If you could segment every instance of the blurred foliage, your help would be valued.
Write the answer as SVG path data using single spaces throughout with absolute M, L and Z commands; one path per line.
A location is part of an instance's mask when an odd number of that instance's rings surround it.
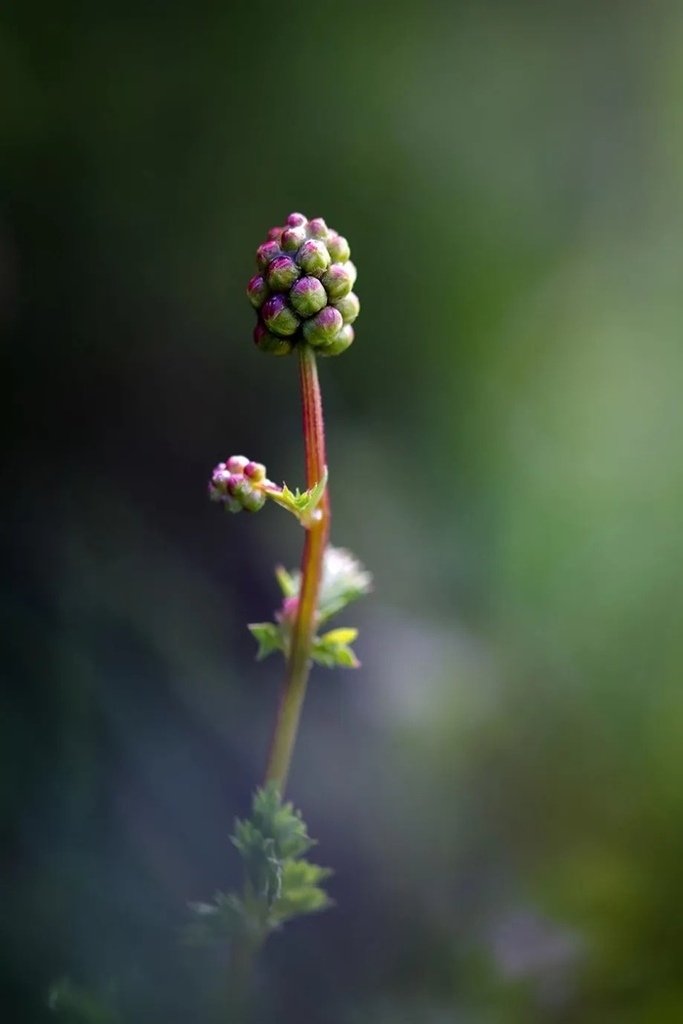
M 242 295 L 258 239 L 291 208 L 328 217 L 351 241 L 363 308 L 353 349 L 324 369 L 334 537 L 372 569 L 377 591 L 361 610 L 360 671 L 312 685 L 290 788 L 334 872 L 335 912 L 293 926 L 271 943 L 255 977 L 260 1021 L 504 1024 L 676 1024 L 683 1016 L 683 940 L 678 922 L 683 855 L 682 547 L 683 459 L 681 266 L 683 262 L 683 12 L 679 4 L 464 2 L 276 6 L 255 1 L 50 4 L 29 0 L 0 14 L 4 99 L 0 113 L 0 306 L 9 488 L 3 535 L 6 656 L 0 726 L 3 862 L 7 891 L 0 972 L 9 1020 L 42 1021 L 51 984 L 68 974 L 76 992 L 104 992 L 114 982 L 123 1021 L 206 1021 L 224 981 L 224 962 L 194 956 L 177 941 L 186 902 L 234 884 L 225 835 L 260 777 L 279 682 L 275 665 L 255 665 L 244 623 L 263 619 L 277 603 L 271 565 L 297 561 L 301 530 L 268 509 L 257 520 L 229 522 L 204 500 L 209 469 L 231 451 L 248 450 L 287 479 L 301 479 L 299 418 L 293 361 L 262 359 L 250 343 L 252 313 Z
M 309 836 L 301 814 L 288 802 L 283 802 L 277 787 L 272 783 L 255 791 L 252 802 L 251 815 L 248 819 L 236 821 L 232 842 L 241 856 L 244 872 L 244 887 L 241 895 L 218 893 L 212 903 L 191 903 L 194 918 L 189 927 L 188 938 L 192 944 L 203 945 L 222 942 L 239 948 L 241 944 L 258 951 L 271 932 L 298 916 L 318 912 L 332 905 L 321 885 L 331 874 L 330 870 L 308 861 L 303 857 L 316 843 Z

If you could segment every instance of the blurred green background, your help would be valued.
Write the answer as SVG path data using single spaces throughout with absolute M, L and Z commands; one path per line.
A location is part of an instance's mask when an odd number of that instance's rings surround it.
M 683 598 L 682 594 L 683 382 L 683 9 L 679 3 L 362 2 L 273 5 L 253 1 L 20 3 L 1 13 L 0 307 L 8 485 L 3 528 L 2 861 L 5 900 L 0 931 L 4 1020 L 47 1021 L 46 993 L 61 976 L 89 991 L 94 1010 L 76 1019 L 204 1023 L 224 962 L 190 953 L 177 941 L 187 902 L 236 883 L 240 868 L 226 836 L 261 774 L 281 675 L 277 664 L 255 665 L 245 622 L 267 618 L 278 601 L 271 566 L 298 562 L 301 531 L 280 512 L 226 518 L 204 497 L 212 464 L 238 450 L 265 461 L 273 478 L 303 482 L 295 361 L 263 358 L 250 343 L 253 315 L 243 296 L 257 243 L 292 210 L 323 216 L 351 240 L 363 308 L 353 349 L 321 367 L 327 410 L 335 543 L 349 546 L 375 573 L 376 591 L 345 618 L 361 627 L 359 673 L 315 673 L 289 789 L 320 842 L 316 859 L 335 868 L 333 913 L 296 923 L 270 943 L 256 975 L 256 1019 L 311 1024 L 678 1024 L 683 1018 Z

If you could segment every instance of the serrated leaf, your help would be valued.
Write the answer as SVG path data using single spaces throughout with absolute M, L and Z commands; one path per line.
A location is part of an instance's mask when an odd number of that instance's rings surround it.
M 327 467 L 325 467 L 322 479 L 312 488 L 304 493 L 301 497 L 301 502 L 299 508 L 300 519 L 303 525 L 310 525 L 311 520 L 324 494 L 327 485 L 328 475 Z
M 248 624 L 248 628 L 258 643 L 258 648 L 256 656 L 256 660 L 262 660 L 271 654 L 280 651 L 285 651 L 285 642 L 281 628 L 277 623 L 271 622 L 256 623 Z
M 311 488 L 302 492 L 298 488 L 293 492 L 284 482 L 281 489 L 268 491 L 268 496 L 278 504 L 295 515 L 304 526 L 310 525 L 312 517 L 324 494 L 328 478 L 326 467 L 322 479 Z
M 273 839 L 277 856 L 281 859 L 301 856 L 313 846 L 314 842 L 308 835 L 306 826 L 301 815 L 290 802 L 282 803 L 277 786 L 271 783 L 256 791 L 253 801 L 251 822 L 256 830 L 265 837 Z
M 243 897 L 230 893 L 217 893 L 212 903 L 191 904 L 194 919 L 185 931 L 186 941 L 196 946 L 219 942 L 240 943 L 247 940 L 254 949 L 263 941 L 269 932 L 293 917 L 323 910 L 332 903 L 320 885 L 329 876 L 330 871 L 303 859 L 303 855 L 314 845 L 300 813 L 289 802 L 283 803 L 277 784 L 271 783 L 255 791 L 249 819 L 236 820 L 231 840 L 243 860 L 245 881 Z
M 332 875 L 331 870 L 304 860 L 291 860 L 286 862 L 283 872 L 281 895 L 272 908 L 271 919 L 278 924 L 297 916 L 319 912 L 331 906 L 332 902 L 319 884 Z

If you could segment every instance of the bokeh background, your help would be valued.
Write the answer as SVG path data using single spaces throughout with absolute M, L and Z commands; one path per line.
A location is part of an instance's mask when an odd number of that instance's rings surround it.
M 681 512 L 683 503 L 683 10 L 679 3 L 377 2 L 266 5 L 257 0 L 6 4 L 0 23 L 1 110 L 0 290 L 7 453 L 3 540 L 2 846 L 3 912 L 0 927 L 4 1019 L 20 1024 L 52 1019 L 45 1003 L 51 985 L 65 977 L 82 992 L 68 1021 L 205 1022 L 225 965 L 178 942 L 187 903 L 237 883 L 240 869 L 227 837 L 261 775 L 281 674 L 276 662 L 255 665 L 245 622 L 267 618 L 278 602 L 272 565 L 298 563 L 301 531 L 280 511 L 228 518 L 205 500 L 207 474 L 218 459 L 242 450 L 294 485 L 303 475 L 295 362 L 262 357 L 250 343 L 253 315 L 243 296 L 257 242 L 292 209 L 323 216 L 351 240 L 363 308 L 353 349 L 321 366 L 328 418 L 334 541 L 350 547 L 375 574 L 375 593 L 343 619 L 361 627 L 359 673 L 315 672 L 289 789 L 319 840 L 316 859 L 335 868 L 333 913 L 298 922 L 272 940 L 256 974 L 255 1020 L 285 1024 L 678 1024 L 683 1018 L 683 625 Z

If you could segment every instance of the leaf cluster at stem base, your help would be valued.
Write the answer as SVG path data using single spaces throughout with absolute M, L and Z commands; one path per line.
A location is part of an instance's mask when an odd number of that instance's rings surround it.
M 331 875 L 331 871 L 307 860 L 304 856 L 315 843 L 309 836 L 301 814 L 289 803 L 283 803 L 278 788 L 271 783 L 255 792 L 250 818 L 236 821 L 232 842 L 241 855 L 244 871 L 244 884 L 241 894 L 218 892 L 210 903 L 194 903 L 189 905 L 194 917 L 186 932 L 186 938 L 193 946 L 228 942 L 233 948 L 246 947 L 257 950 L 270 933 L 292 918 L 321 911 L 332 904 L 321 884 Z

